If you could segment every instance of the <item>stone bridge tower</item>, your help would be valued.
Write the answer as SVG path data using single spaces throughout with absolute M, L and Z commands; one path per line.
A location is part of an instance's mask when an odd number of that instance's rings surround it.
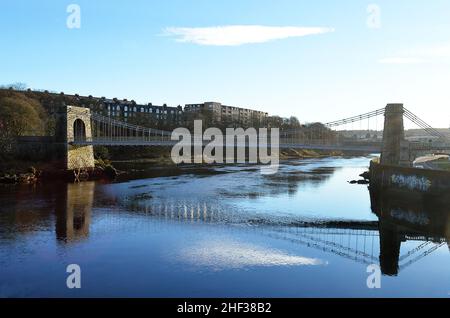
M 409 150 L 409 142 L 405 141 L 404 124 L 404 111 L 403 104 L 387 104 L 385 112 L 385 118 L 383 136 L 383 141 L 381 157 L 381 164 L 390 165 L 411 166 Z
M 91 113 L 89 109 L 80 107 L 70 106 L 65 106 L 60 109 L 57 115 L 56 133 L 55 140 L 58 147 L 58 157 L 63 159 L 64 168 L 68 170 L 81 169 L 89 169 L 95 167 L 93 147 L 92 145 L 84 144 L 92 141 Z

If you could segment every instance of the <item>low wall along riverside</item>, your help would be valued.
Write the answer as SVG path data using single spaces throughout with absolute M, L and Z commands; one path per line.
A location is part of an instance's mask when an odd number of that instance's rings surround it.
M 383 189 L 395 189 L 413 192 L 423 193 L 435 195 L 441 195 L 446 194 L 450 195 L 450 172 L 438 170 L 430 170 L 406 167 L 386 165 L 379 164 L 375 162 L 371 162 L 370 167 L 370 182 L 372 187 Z

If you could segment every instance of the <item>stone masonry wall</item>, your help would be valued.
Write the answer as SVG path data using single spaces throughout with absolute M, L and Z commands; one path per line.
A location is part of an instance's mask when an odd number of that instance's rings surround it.
M 94 168 L 95 166 L 93 146 L 78 146 L 69 144 L 74 141 L 74 126 L 75 120 L 80 119 L 83 121 L 85 126 L 86 140 L 92 140 L 92 133 L 90 116 L 91 116 L 89 109 L 72 106 L 67 106 L 67 140 L 68 144 L 67 153 L 67 169 L 71 170 L 83 168 Z

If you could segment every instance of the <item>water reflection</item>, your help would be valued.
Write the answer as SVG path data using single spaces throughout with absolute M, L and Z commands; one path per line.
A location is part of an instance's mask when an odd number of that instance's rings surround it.
M 10 188 L 6 191 L 2 193 L 0 204 L 0 233 L 4 239 L 7 238 L 14 239 L 17 235 L 37 232 L 41 230 L 46 230 L 54 227 L 57 240 L 68 243 L 82 240 L 88 238 L 94 199 L 94 192 L 96 184 L 92 181 L 79 184 L 69 184 L 63 183 L 48 187 L 30 187 Z M 13 192 L 15 200 L 10 200 Z
M 369 209 L 369 194 L 364 186 L 349 186 L 346 181 L 356 177 L 358 172 L 334 168 L 331 161 L 300 165 L 284 165 L 277 176 L 261 176 L 258 169 L 222 168 L 218 174 L 199 177 L 191 174 L 177 177 L 165 177 L 113 184 L 85 183 L 4 189 L 0 190 L 0 262 L 8 272 L 20 276 L 17 258 L 21 256 L 21 246 L 28 253 L 23 258 L 30 262 L 26 272 L 39 273 L 32 263 L 41 257 L 41 264 L 52 264 L 65 257 L 71 262 L 82 259 L 101 275 L 103 270 L 93 258 L 108 259 L 111 267 L 104 277 L 108 283 L 118 267 L 129 274 L 138 273 L 156 280 L 166 276 L 165 287 L 178 274 L 193 282 L 197 276 L 191 272 L 186 275 L 186 267 L 198 272 L 215 271 L 214 277 L 224 276 L 222 285 L 229 281 L 230 269 L 234 273 L 250 269 L 253 276 L 262 267 L 258 281 L 269 280 L 266 275 L 270 268 L 292 271 L 297 280 L 309 278 L 301 270 L 311 274 L 346 271 L 346 280 L 365 272 L 366 265 L 379 264 L 384 275 L 397 276 L 396 281 L 409 278 L 406 269 L 412 265 L 426 273 L 430 268 L 419 265 L 420 260 L 433 258 L 436 254 L 448 262 L 447 246 L 450 239 L 449 203 L 445 198 L 409 197 L 398 193 L 369 191 L 372 215 Z M 336 203 L 346 191 L 352 191 L 350 196 L 359 196 L 362 206 L 344 199 L 344 209 L 368 209 L 360 214 L 343 214 Z M 293 278 L 286 273 L 287 280 L 283 284 L 288 286 Z M 285 213 L 286 209 L 297 210 L 297 213 Z M 310 209 L 321 213 L 307 214 Z M 206 286 L 206 281 L 196 283 Z M 437 271 L 433 277 L 443 273 Z M 314 203 L 306 206 L 305 201 Z M 148 291 L 148 285 L 141 290 Z
M 302 187 L 307 186 L 312 188 L 316 188 L 328 181 L 338 169 L 337 167 L 319 167 L 311 169 L 303 169 L 299 170 L 295 165 L 291 166 L 288 165 L 281 167 L 281 173 L 266 176 L 263 185 L 256 191 L 249 194 L 249 198 L 256 198 L 266 196 L 269 192 L 271 196 L 287 193 L 292 196 L 299 192 Z
M 222 239 L 220 240 L 211 240 L 194 243 L 182 249 L 178 256 L 180 260 L 196 267 L 205 267 L 215 271 L 233 269 L 240 269 L 252 266 L 312 266 L 325 264 L 322 260 L 294 255 L 289 254 L 283 251 L 269 248 L 265 248 L 256 244 L 246 243 L 230 239 Z
M 237 224 L 246 224 L 248 230 L 259 232 L 264 235 L 298 244 L 343 257 L 352 261 L 368 265 L 379 264 L 384 275 L 395 276 L 402 270 L 444 246 L 450 241 L 450 216 L 449 204 L 440 198 L 429 198 L 417 196 L 411 197 L 407 195 L 385 191 L 381 193 L 375 193 L 371 190 L 371 200 L 373 212 L 380 219 L 376 221 L 307 220 L 300 218 L 280 218 L 274 215 L 256 215 L 235 213 L 218 202 L 181 202 L 176 200 L 163 202 L 159 201 L 155 202 L 151 199 L 136 198 L 127 204 L 127 208 L 137 211 L 145 211 L 146 214 L 166 220 L 174 220 L 182 222 L 199 222 Z M 412 243 L 402 251 L 401 245 L 406 242 Z M 215 249 L 211 246 L 211 256 Z M 232 260 L 234 253 L 229 252 Z M 232 251 L 223 247 L 222 250 Z
M 56 236 L 59 241 L 67 243 L 79 241 L 85 239 L 89 236 L 89 230 L 94 199 L 95 182 L 86 182 L 78 184 L 65 184 L 60 194 L 56 197 L 55 212 L 56 217 L 55 226 L 55 230 Z
M 423 194 L 412 194 L 387 189 L 382 191 L 370 190 L 371 196 L 372 209 L 379 219 L 380 247 L 381 251 L 380 256 L 380 265 L 383 272 L 387 275 L 398 275 L 399 271 L 404 269 L 449 243 L 450 241 L 450 206 L 448 200 L 450 198 L 442 197 L 430 196 Z M 413 241 L 422 242 L 418 246 L 400 256 L 402 242 Z

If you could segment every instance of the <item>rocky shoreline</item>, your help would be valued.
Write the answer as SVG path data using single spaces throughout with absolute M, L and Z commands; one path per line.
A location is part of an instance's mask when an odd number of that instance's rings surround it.
M 42 171 L 38 170 L 33 167 L 30 167 L 27 172 L 21 173 L 8 173 L 0 174 L 0 184 L 32 184 L 37 183 L 39 179 L 42 172 Z
M 73 171 L 68 171 L 61 169 L 50 169 L 46 166 L 36 168 L 32 166 L 25 170 L 20 171 L 20 169 L 11 169 L 7 172 L 0 172 L 0 184 L 26 184 L 30 185 L 55 180 L 63 180 L 67 182 L 76 182 L 98 180 L 114 180 L 119 174 L 124 173 L 114 168 L 110 163 L 106 163 L 101 160 L 96 160 L 96 168 L 83 170 L 77 172 Z

